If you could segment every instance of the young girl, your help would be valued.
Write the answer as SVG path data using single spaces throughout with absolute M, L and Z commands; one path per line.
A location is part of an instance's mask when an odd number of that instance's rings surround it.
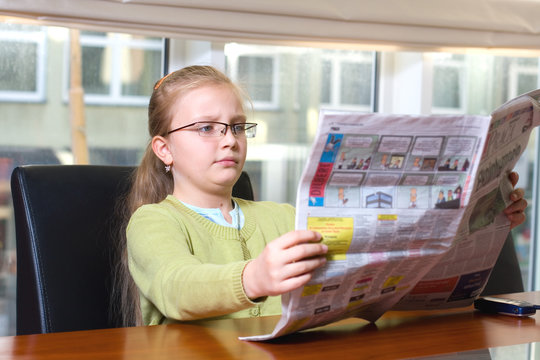
M 247 138 L 255 135 L 256 124 L 246 122 L 243 94 L 226 76 L 212 67 L 193 66 L 171 73 L 156 84 L 149 106 L 149 130 L 152 140 L 137 171 L 130 199 L 130 210 L 133 214 L 127 227 L 127 250 L 129 271 L 140 294 L 140 306 L 143 324 L 159 324 L 177 320 L 190 320 L 213 317 L 244 317 L 280 314 L 281 306 L 279 295 L 303 285 L 310 279 L 313 270 L 325 263 L 326 246 L 320 243 L 321 235 L 311 231 L 294 231 L 294 208 L 290 205 L 267 202 L 254 202 L 232 197 L 232 189 L 240 175 L 246 158 Z
M 125 272 L 123 294 L 127 304 L 132 300 L 141 300 L 128 310 L 124 324 L 159 324 L 177 321 L 221 317 L 243 317 L 281 314 L 280 295 L 303 285 L 309 281 L 314 270 L 324 264 L 327 250 L 318 233 L 304 230 L 294 231 L 295 208 L 286 204 L 248 201 L 232 197 L 232 188 L 240 175 L 246 158 L 247 138 L 255 136 L 256 124 L 247 122 L 243 106 L 245 98 L 242 93 L 224 74 L 209 66 L 191 66 L 167 75 L 156 84 L 149 105 L 149 131 L 152 139 L 137 171 L 128 201 L 127 245 L 122 249 L 124 269 L 129 268 L 129 275 Z M 524 221 L 523 210 L 527 205 L 519 188 L 512 195 L 513 204 L 506 209 L 514 227 Z M 515 185 L 518 174 L 511 174 L 511 181 Z

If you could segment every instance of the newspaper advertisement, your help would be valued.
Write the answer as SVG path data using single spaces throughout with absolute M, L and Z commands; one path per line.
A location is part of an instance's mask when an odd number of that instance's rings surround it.
M 319 231 L 329 249 L 325 266 L 317 269 L 309 283 L 298 289 L 282 295 L 282 315 L 272 334 L 242 338 L 246 340 L 266 340 L 297 331 L 327 324 L 349 317 L 357 317 L 373 322 L 390 309 L 411 310 L 469 306 L 482 291 L 508 234 L 510 222 L 502 211 L 509 203 L 509 194 L 512 190 L 508 175 L 527 145 L 532 128 L 540 124 L 539 89 L 509 101 L 488 116 L 456 115 L 394 115 L 328 111 L 321 110 L 318 130 L 298 188 L 296 213 L 296 228 Z

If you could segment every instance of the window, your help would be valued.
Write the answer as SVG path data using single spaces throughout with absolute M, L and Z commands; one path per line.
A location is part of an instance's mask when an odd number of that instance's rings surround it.
M 45 98 L 44 92 L 45 82 L 45 43 L 46 35 L 45 28 L 30 25 L 12 24 L 0 23 L 0 68 L 2 71 L 0 74 L 0 101 L 17 102 L 42 102 Z
M 240 82 L 247 84 L 247 90 L 251 95 L 252 101 L 259 103 L 268 103 L 272 105 L 274 96 L 273 92 L 274 86 L 273 87 L 274 60 L 272 57 L 254 56 L 240 56 L 238 59 L 238 77 Z
M 372 103 L 373 59 L 374 53 L 365 51 L 363 52 L 358 51 L 347 53 L 339 52 L 329 53 L 324 56 L 321 66 L 321 93 L 320 100 L 323 106 L 331 108 L 342 108 L 369 111 L 373 108 Z
M 539 87 L 538 77 L 539 73 L 539 65 L 538 58 L 518 58 L 512 60 L 510 64 L 509 79 L 509 99 Z
M 243 46 L 236 44 L 231 44 L 226 46 L 228 75 L 245 89 L 248 93 L 255 109 L 260 110 L 275 110 L 280 106 L 279 101 L 279 58 L 277 55 L 270 52 L 265 53 L 264 49 L 254 46 Z
M 127 34 L 90 32 L 81 32 L 80 38 L 82 57 L 82 78 L 85 95 L 85 102 L 90 104 L 117 105 L 137 105 L 146 106 L 154 83 L 162 75 L 162 40 L 158 38 L 145 38 Z
M 433 55 L 434 60 L 433 69 L 433 86 L 432 111 L 435 113 L 464 113 L 465 109 L 464 99 L 466 95 L 466 88 L 464 87 L 465 65 L 463 55 L 442 53 Z

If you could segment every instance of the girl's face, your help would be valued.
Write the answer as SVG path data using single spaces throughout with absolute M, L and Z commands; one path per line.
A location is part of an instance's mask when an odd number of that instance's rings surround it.
M 247 142 L 245 136 L 232 134 L 231 127 L 227 127 L 226 134 L 213 137 L 204 137 L 199 135 L 196 125 L 182 130 L 174 132 L 165 137 L 172 161 L 172 169 L 174 180 L 174 194 L 183 200 L 201 194 L 230 194 L 232 187 L 240 176 L 246 158 Z M 228 124 L 243 123 L 246 119 L 240 99 L 230 87 L 225 85 L 208 85 L 190 91 L 177 101 L 173 107 L 173 116 L 169 130 L 174 129 L 197 122 L 219 122 Z

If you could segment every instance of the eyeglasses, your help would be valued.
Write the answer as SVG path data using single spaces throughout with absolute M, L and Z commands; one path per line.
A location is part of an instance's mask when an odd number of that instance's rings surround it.
M 251 138 L 255 137 L 256 133 L 256 123 L 241 123 L 229 124 L 218 122 L 213 122 L 197 122 L 186 125 L 169 131 L 167 135 L 180 130 L 197 131 L 199 136 L 206 137 L 212 137 L 225 136 L 227 132 L 227 129 L 229 126 L 233 134 L 238 137 L 242 137 Z M 197 126 L 189 130 L 188 128 L 193 126 Z

